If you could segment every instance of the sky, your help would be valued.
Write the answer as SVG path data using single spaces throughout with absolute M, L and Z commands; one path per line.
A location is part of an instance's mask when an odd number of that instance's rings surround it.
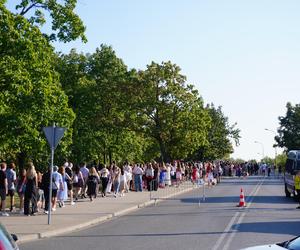
M 278 116 L 285 116 L 287 102 L 294 104 L 299 103 L 300 83 L 300 1 L 296 0 L 283 1 L 273 0 L 184 0 L 118 0 L 112 1 L 78 0 L 76 11 L 83 21 L 87 29 L 86 34 L 88 41 L 85 45 L 79 41 L 64 44 L 60 43 L 54 43 L 56 50 L 68 53 L 71 48 L 76 48 L 78 52 L 93 53 L 102 43 L 111 45 L 116 52 L 117 56 L 121 58 L 129 68 L 143 69 L 153 61 L 160 63 L 168 60 L 180 66 L 183 74 L 187 76 L 187 82 L 194 84 L 206 103 L 214 102 L 215 106 L 220 106 L 231 124 L 236 123 L 241 132 L 240 146 L 234 148 L 233 158 L 252 159 L 261 159 L 263 155 L 274 157 L 274 133 L 265 129 L 276 131 L 279 126 Z M 277 149 L 278 153 L 283 150 Z

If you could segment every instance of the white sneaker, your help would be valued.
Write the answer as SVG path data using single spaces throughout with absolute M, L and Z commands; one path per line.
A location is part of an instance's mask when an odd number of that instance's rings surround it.
M 56 208 L 52 208 L 51 211 L 56 211 Z
M 75 205 L 75 202 L 71 202 L 70 205 Z
M 19 211 L 19 214 L 24 214 L 24 210 L 23 209 Z
M 4 216 L 8 217 L 10 215 L 6 212 L 2 212 L 1 215 Z

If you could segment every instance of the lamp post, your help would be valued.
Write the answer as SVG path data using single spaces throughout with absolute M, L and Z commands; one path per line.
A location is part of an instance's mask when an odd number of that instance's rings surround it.
M 276 145 L 273 146 L 275 150 L 275 157 L 274 161 L 275 169 L 277 168 L 277 159 L 276 161 L 277 155 L 277 149 Z M 276 137 L 276 132 L 267 128 L 265 128 L 265 130 L 270 132 L 274 134 Z
M 254 141 L 254 143 L 257 143 L 261 145 L 262 149 L 262 159 L 264 159 L 264 147 L 263 143 L 262 143 L 258 141 Z

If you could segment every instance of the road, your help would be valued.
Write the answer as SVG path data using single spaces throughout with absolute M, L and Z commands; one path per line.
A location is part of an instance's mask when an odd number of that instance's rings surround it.
M 125 250 L 146 249 L 168 249 L 172 250 L 183 249 L 192 249 L 233 250 L 251 246 L 283 241 L 300 234 L 300 211 L 296 209 L 297 204 L 284 196 L 282 179 L 255 177 L 250 177 L 246 179 L 226 179 L 220 184 L 210 189 L 206 188 L 205 194 L 206 198 L 202 201 L 203 191 L 202 187 L 196 190 L 159 203 L 155 206 L 146 207 L 135 212 L 112 220 L 87 229 L 69 234 L 19 245 L 21 250 L 30 250 L 41 249 L 46 250 L 61 249 L 65 250 L 100 249 L 114 250 L 119 249 Z M 247 204 L 246 208 L 237 208 L 241 188 L 243 188 Z

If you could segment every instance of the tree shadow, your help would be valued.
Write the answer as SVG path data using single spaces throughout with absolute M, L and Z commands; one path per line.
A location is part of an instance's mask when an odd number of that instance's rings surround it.
M 202 196 L 197 197 L 194 197 L 178 198 L 181 202 L 186 203 L 199 203 L 199 199 L 200 199 L 202 203 L 238 203 L 239 201 L 239 196 L 227 196 L 209 197 L 205 197 L 205 198 L 204 202 L 202 199 Z M 276 204 L 295 204 L 295 202 L 293 199 L 287 198 L 284 196 L 257 196 L 253 197 L 249 196 L 245 198 L 246 203 L 250 201 L 253 198 L 252 203 L 257 203 Z
M 294 235 L 296 236 L 300 235 L 300 229 L 299 224 L 300 226 L 300 221 L 279 221 L 277 222 L 259 222 L 245 223 L 237 224 L 233 225 L 233 229 L 237 230 L 237 231 L 242 233 L 246 232 L 259 233 L 280 234 Z

